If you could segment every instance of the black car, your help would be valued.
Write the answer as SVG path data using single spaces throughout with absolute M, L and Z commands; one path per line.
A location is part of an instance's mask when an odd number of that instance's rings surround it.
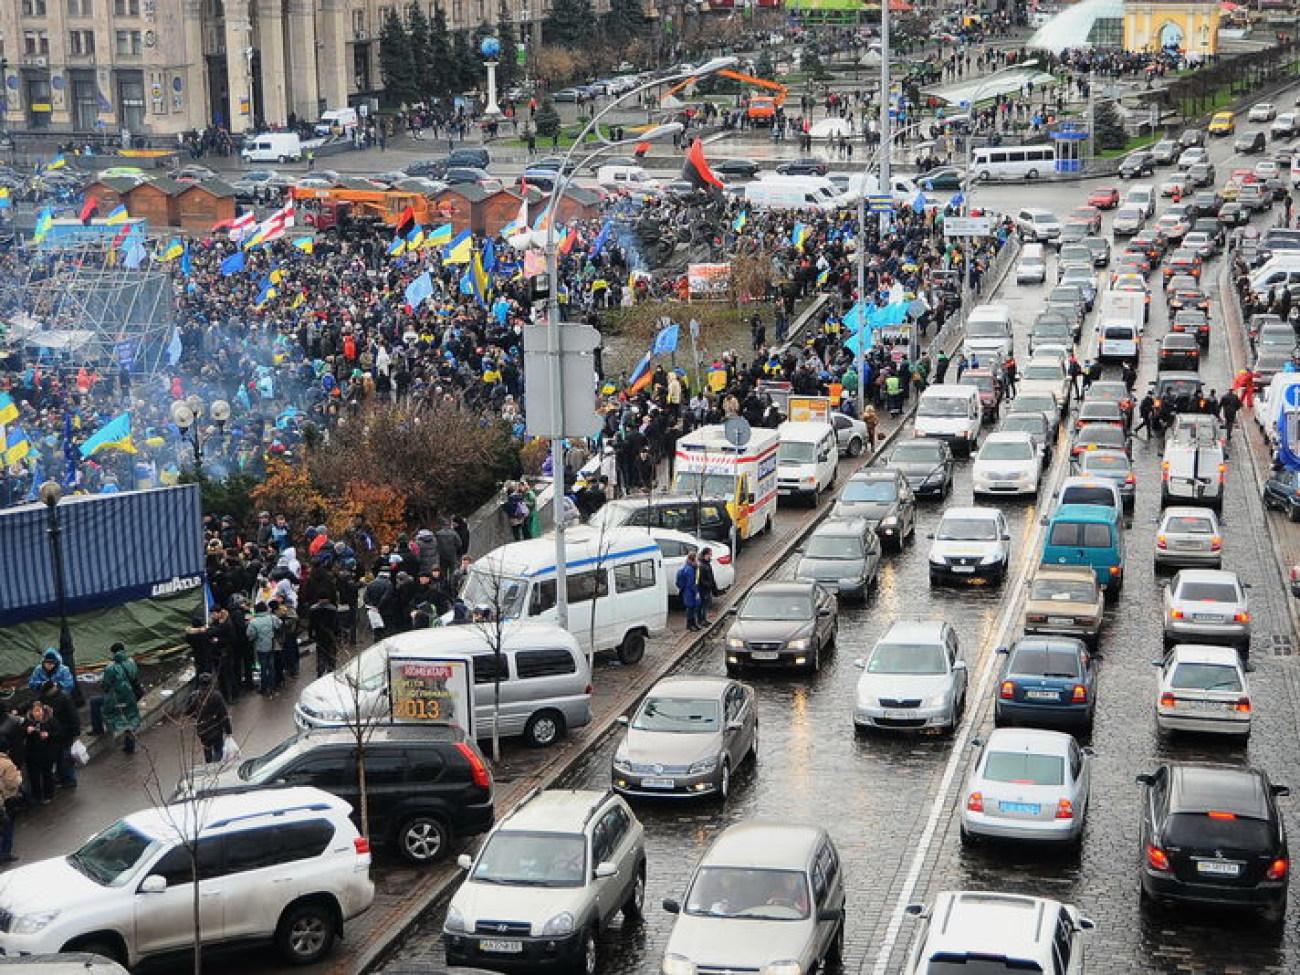
M 436 179 L 440 179 L 445 173 L 449 167 L 445 160 L 425 160 L 408 165 L 404 171 L 408 176 L 416 176 Z
M 900 553 L 906 542 L 914 539 L 916 526 L 916 505 L 915 494 L 902 470 L 886 467 L 862 470 L 851 477 L 841 490 L 831 515 L 832 519 L 865 519 L 874 529 L 883 547 Z
M 902 473 L 915 494 L 919 497 L 929 497 L 946 498 L 952 489 L 954 474 L 954 459 L 950 448 L 942 441 L 929 438 L 917 438 L 899 441 L 884 460 L 885 465 Z
M 528 168 L 532 169 L 562 172 L 566 175 L 571 175 L 577 172 L 577 165 L 571 161 L 567 161 L 561 156 L 549 156 L 529 162 Z
M 1142 804 L 1140 898 L 1144 907 L 1187 902 L 1218 906 L 1241 906 L 1260 910 L 1270 924 L 1284 920 L 1289 878 L 1289 856 L 1284 821 L 1275 799 L 1290 794 L 1287 786 L 1274 785 L 1263 771 L 1251 767 L 1193 763 L 1169 763 L 1136 778 L 1145 791 Z
M 1175 332 L 1171 332 L 1162 337 L 1160 342 L 1157 366 L 1158 371 L 1173 370 L 1196 371 L 1199 366 L 1200 353 L 1199 344 L 1195 335 Z
M 1246 154 L 1251 154 L 1264 151 L 1267 143 L 1266 133 L 1262 131 L 1250 131 L 1239 133 L 1234 140 L 1234 150 L 1239 153 Z
M 1217 218 L 1221 225 L 1235 227 L 1247 224 L 1251 216 L 1250 208 L 1239 202 L 1233 201 L 1224 203 L 1219 210 Z
M 1263 487 L 1263 501 L 1266 508 L 1275 508 L 1285 512 L 1291 522 L 1300 522 L 1300 471 L 1284 470 L 1271 470 Z
M 381 725 L 365 729 L 364 759 L 369 833 L 372 843 L 395 850 L 408 861 L 422 865 L 446 856 L 457 839 L 487 832 L 494 823 L 493 781 L 481 752 L 459 729 L 449 726 Z M 263 788 L 318 787 L 351 803 L 355 822 L 360 818 L 358 735 L 351 729 L 323 729 L 303 732 L 285 740 L 262 756 L 245 760 L 233 768 L 201 767 L 183 778 L 173 799 L 208 797 Z
M 711 165 L 713 172 L 721 178 L 727 180 L 754 179 L 760 170 L 760 166 L 756 163 L 749 160 L 739 159 L 727 159 Z
M 917 185 L 926 190 L 959 190 L 964 184 L 966 177 L 964 170 L 957 167 L 945 166 L 933 169 L 916 177 Z
M 806 175 L 825 176 L 828 171 L 828 163 L 816 158 L 802 158 L 777 165 L 776 172 L 781 175 Z
M 483 148 L 458 148 L 451 151 L 445 161 L 447 167 L 466 167 L 487 170 L 490 164 L 490 155 L 488 150 Z
M 1123 160 L 1118 169 L 1118 175 L 1122 178 L 1128 179 L 1154 175 L 1156 164 L 1154 158 L 1150 152 L 1140 151 L 1131 154 Z
M 605 524 L 609 526 L 655 527 L 684 532 L 707 541 L 730 542 L 732 519 L 725 499 L 707 494 L 701 495 L 691 493 L 665 494 L 641 497 L 627 497 L 607 503 L 593 519 L 592 524 Z M 701 476 L 683 472 L 678 478 L 678 484 L 688 489 L 695 486 L 690 480 Z

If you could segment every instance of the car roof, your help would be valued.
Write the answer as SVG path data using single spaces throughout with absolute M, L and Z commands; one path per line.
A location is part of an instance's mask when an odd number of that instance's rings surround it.
M 984 748 L 986 752 L 995 747 L 999 750 L 1043 754 L 1068 755 L 1073 737 L 1068 733 L 1043 729 L 1017 728 L 995 728 L 985 740 Z
M 554 789 L 539 791 L 523 799 L 500 824 L 499 829 L 528 830 L 542 832 L 569 833 L 581 831 L 595 809 L 607 800 L 609 792 L 593 790 L 567 790 Z
M 857 536 L 865 534 L 873 528 L 865 518 L 837 518 L 832 520 L 825 521 L 812 532 L 810 537 L 823 536 Z
M 1052 514 L 1052 521 L 1108 523 L 1116 523 L 1119 519 L 1119 513 L 1115 508 L 1099 505 L 1063 504 Z
M 1205 812 L 1211 810 L 1230 812 L 1243 816 L 1264 819 L 1270 818 L 1265 775 L 1255 768 L 1204 763 L 1170 763 L 1170 812 Z
M 700 861 L 701 865 L 725 865 L 761 869 L 766 868 L 803 869 L 808 865 L 820 842 L 826 834 L 822 828 L 808 825 L 754 822 L 735 823 L 720 834 Z
M 192 834 L 196 825 L 206 830 L 219 830 L 235 825 L 256 825 L 259 818 L 275 816 L 277 823 L 285 821 L 292 811 L 321 813 L 330 812 L 346 816 L 352 808 L 345 800 L 312 786 L 269 790 L 255 789 L 233 794 L 190 800 L 139 811 L 124 817 L 125 822 L 148 835 L 170 839 L 181 839 Z
M 1062 482 L 1058 494 L 1063 494 L 1069 487 L 1098 487 L 1113 491 L 1119 491 L 1111 479 L 1099 475 L 1083 474 L 1067 476 Z M 1118 450 L 1113 453 L 1123 453 Z
M 985 444 L 994 443 L 1018 443 L 1022 444 L 1027 443 L 1032 444 L 1032 437 L 1027 432 L 1011 430 L 1012 431 L 995 431 L 988 434 L 985 439 Z
M 367 747 L 379 742 L 394 743 L 460 742 L 466 740 L 465 732 L 456 726 L 437 724 L 424 725 L 402 724 L 391 725 L 379 724 L 366 730 Z M 292 737 L 300 751 L 312 747 L 335 744 L 344 744 L 356 747 L 357 735 L 355 728 L 316 728 L 303 731 Z
M 935 901 L 926 947 L 931 954 L 986 955 L 1001 958 L 1038 960 L 1055 929 L 1059 907 L 1058 902 L 1042 898 L 997 892 L 968 892 L 942 892 Z
M 1230 582 L 1240 586 L 1239 578 L 1236 573 L 1230 570 L 1202 569 L 1182 569 L 1176 576 L 1183 581 L 1219 583 Z
M 679 505 L 690 503 L 725 503 L 725 499 L 717 496 L 707 494 L 702 496 L 691 493 L 657 493 L 651 496 L 611 499 L 605 503 L 619 507 L 634 509 Z
M 878 641 L 932 643 L 940 641 L 943 637 L 947 624 L 941 620 L 895 620 Z
M 759 594 L 780 596 L 785 595 L 808 595 L 819 586 L 813 582 L 787 581 L 768 581 L 756 584 L 750 591 L 750 596 Z
M 865 481 L 888 480 L 897 481 L 904 478 L 902 472 L 889 466 L 860 470 L 851 475 L 849 481 Z
M 1162 521 L 1175 517 L 1203 517 L 1212 519 L 1216 518 L 1215 511 L 1205 506 L 1172 506 L 1165 508 L 1162 514 Z
M 736 682 L 730 678 L 710 675 L 681 675 L 664 678 L 652 687 L 646 696 L 688 697 L 701 696 L 717 697 L 721 695 L 724 689 Z
M 1198 644 L 1175 644 L 1166 657 L 1170 661 L 1204 663 L 1227 665 L 1240 669 L 1241 662 L 1237 649 L 1233 647 Z
M 1057 564 L 1051 563 L 1042 563 L 1035 572 L 1034 578 L 1042 578 L 1061 577 L 1072 578 L 1078 581 L 1095 581 L 1095 572 L 1090 566 Z
M 954 506 L 946 509 L 943 513 L 944 520 L 950 517 L 957 518 L 994 520 L 1001 514 L 1000 509 L 986 506 Z

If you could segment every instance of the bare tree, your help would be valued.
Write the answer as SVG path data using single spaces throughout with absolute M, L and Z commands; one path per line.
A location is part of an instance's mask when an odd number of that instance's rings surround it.
M 493 654 L 493 696 L 492 759 L 494 766 L 499 766 L 501 760 L 500 745 L 500 695 L 502 675 L 505 669 L 503 651 L 506 617 L 509 607 L 505 580 L 499 569 L 486 570 L 481 560 L 476 573 L 485 583 L 476 590 L 475 598 L 481 601 L 471 608 L 471 624 L 482 637 Z
M 366 654 L 383 656 L 382 666 L 385 670 L 384 687 L 388 682 L 387 671 L 389 666 L 387 649 L 382 641 L 362 651 L 354 651 L 348 661 L 334 672 L 334 679 L 340 683 L 346 696 L 347 716 L 346 727 L 353 737 L 359 800 L 358 805 L 359 829 L 363 837 L 370 838 L 369 805 L 367 774 L 367 748 L 376 730 L 381 724 L 392 723 L 391 700 L 387 720 L 376 712 L 374 705 L 374 688 L 367 687 L 364 679 Z

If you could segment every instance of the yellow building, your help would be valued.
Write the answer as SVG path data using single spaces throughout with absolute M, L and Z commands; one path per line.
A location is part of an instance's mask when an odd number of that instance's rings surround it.
M 1164 0 L 1129 0 L 1124 5 L 1123 47 L 1130 52 L 1153 51 L 1172 47 L 1180 50 L 1190 57 L 1207 57 L 1217 54 L 1219 42 L 1220 6 L 1217 0 L 1194 2 L 1168 2 Z

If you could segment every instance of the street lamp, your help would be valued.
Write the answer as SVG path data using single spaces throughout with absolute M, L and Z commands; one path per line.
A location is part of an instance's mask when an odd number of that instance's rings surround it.
M 558 435 L 563 428 L 563 406 L 560 334 L 561 325 L 558 298 L 558 251 L 556 233 L 557 207 L 578 168 L 569 166 L 573 156 L 589 134 L 612 109 L 657 86 L 713 74 L 738 62 L 735 56 L 713 58 L 699 67 L 645 83 L 614 98 L 602 109 L 594 114 L 577 136 L 563 158 L 546 209 L 550 216 L 547 222 L 545 245 L 546 263 L 550 292 L 548 303 L 548 352 L 550 375 L 550 413 L 556 430 L 551 443 L 553 517 L 555 534 L 556 574 L 556 616 L 558 625 L 564 629 L 568 625 L 564 517 L 564 456 L 563 437 Z M 603 151 L 632 142 L 662 137 L 683 131 L 681 123 L 667 123 L 641 134 L 637 139 L 603 143 L 584 160 L 584 164 Z
M 72 701 L 79 707 L 85 702 L 76 676 L 75 651 L 73 640 L 67 617 L 66 598 L 66 582 L 61 543 L 62 532 L 57 507 L 63 496 L 62 486 L 52 479 L 42 483 L 38 489 L 38 497 L 47 507 L 47 534 L 50 545 L 57 606 L 60 622 L 59 652 L 63 662 L 68 668 L 73 678 Z
M 196 478 L 202 478 L 203 445 L 214 434 L 201 432 L 198 422 L 207 407 L 202 398 L 196 395 L 192 395 L 185 400 L 176 400 L 170 408 L 170 416 L 180 432 L 181 439 L 190 441 L 193 450 L 195 474 Z M 210 415 L 216 427 L 215 435 L 219 437 L 224 435 L 224 425 L 230 419 L 231 411 L 229 403 L 223 399 L 217 399 L 210 405 Z

